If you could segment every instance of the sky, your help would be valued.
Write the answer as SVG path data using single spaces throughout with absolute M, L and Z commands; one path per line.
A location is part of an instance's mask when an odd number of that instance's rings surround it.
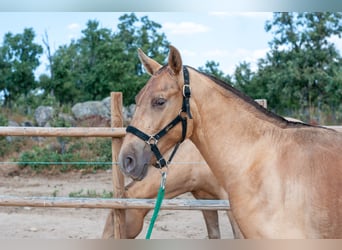
M 232 74 L 236 66 L 243 61 L 249 62 L 253 68 L 259 58 L 263 58 L 269 49 L 268 43 L 272 40 L 272 34 L 266 32 L 264 29 L 265 22 L 272 19 L 272 12 L 266 12 L 148 12 L 136 12 L 137 17 L 148 16 L 150 20 L 154 21 L 162 25 L 161 31 L 165 33 L 167 40 L 173 45 L 180 50 L 184 64 L 196 67 L 204 66 L 207 60 L 213 60 L 219 63 L 219 68 L 227 74 Z M 42 39 L 45 31 L 47 32 L 49 39 L 50 46 L 53 52 L 61 45 L 69 44 L 72 39 L 78 39 L 81 35 L 81 30 L 85 28 L 87 20 L 95 20 L 99 21 L 101 27 L 117 30 L 118 18 L 124 14 L 123 12 L 0 12 L 0 43 L 2 44 L 4 35 L 8 32 L 15 34 L 23 32 L 24 28 L 32 27 L 36 33 L 36 42 L 42 44 Z M 36 75 L 46 72 L 46 56 L 41 57 L 42 64 L 37 71 Z M 341 39 L 335 39 L 338 48 L 342 48 L 342 43 Z

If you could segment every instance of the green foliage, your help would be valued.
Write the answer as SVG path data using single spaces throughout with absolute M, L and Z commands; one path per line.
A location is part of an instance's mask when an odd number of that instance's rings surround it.
M 45 91 L 45 93 L 53 93 L 56 97 L 60 104 L 74 104 L 77 102 L 92 100 L 100 100 L 108 96 L 111 91 L 119 91 L 123 92 L 124 100 L 125 105 L 133 103 L 136 94 L 147 80 L 147 76 L 143 75 L 142 68 L 137 56 L 137 48 L 142 48 L 157 60 L 163 62 L 165 59 L 169 44 L 164 34 L 158 32 L 161 27 L 161 25 L 150 20 L 146 16 L 139 19 L 133 14 L 125 14 L 119 18 L 118 31 L 114 32 L 106 28 L 101 28 L 99 22 L 94 20 L 88 21 L 80 39 L 73 41 L 68 45 L 61 46 L 55 53 L 52 58 L 52 64 L 53 78 L 50 78 L 45 75 L 40 77 L 40 85 Z
M 79 140 L 73 143 L 62 152 L 47 148 L 43 148 L 35 146 L 31 150 L 22 152 L 16 161 L 21 162 L 19 165 L 21 168 L 28 167 L 35 171 L 40 172 L 44 170 L 59 169 L 59 171 L 64 172 L 69 171 L 74 169 L 78 170 L 85 169 L 93 171 L 110 169 L 111 165 L 105 163 L 111 162 L 111 147 L 110 140 L 98 139 L 91 143 L 80 142 Z M 82 156 L 82 152 L 88 152 L 87 159 Z M 92 164 L 86 162 L 103 162 L 103 164 Z
M 0 91 L 3 91 L 4 95 L 4 103 L 7 107 L 11 107 L 13 101 L 17 99 L 21 95 L 27 97 L 30 91 L 34 90 L 37 86 L 34 76 L 34 70 L 40 65 L 39 58 L 43 51 L 42 46 L 39 45 L 33 42 L 35 34 L 32 28 L 25 28 L 22 34 L 18 34 L 14 35 L 10 32 L 6 33 L 4 37 L 3 45 L 0 49 Z
M 273 20 L 267 21 L 265 26 L 266 32 L 271 32 L 274 36 L 270 43 L 270 51 L 265 58 L 259 59 L 257 72 L 251 72 L 249 64 L 241 63 L 236 69 L 233 77 L 235 86 L 254 98 L 266 98 L 270 109 L 284 116 L 296 116 L 307 122 L 314 121 L 321 123 L 330 122 L 335 123 L 340 121 L 342 91 L 341 72 L 342 61 L 339 53 L 329 38 L 342 35 L 341 13 L 284 13 L 274 13 Z M 337 114 L 327 120 L 324 116 L 330 113 Z
M 51 151 L 48 149 L 34 146 L 32 150 L 21 153 L 18 160 L 20 162 L 22 162 L 18 165 L 22 168 L 28 166 L 33 170 L 39 172 L 43 170 L 48 170 L 54 168 L 59 167 L 57 164 L 60 162 L 78 162 L 82 160 L 78 154 L 72 153 L 59 154 L 58 152 Z M 80 169 L 84 166 L 80 165 L 68 165 L 66 164 L 61 166 L 60 170 L 63 172 L 68 170 L 72 168 Z M 58 163 L 56 164 L 49 164 L 45 162 L 53 162 Z
M 267 86 L 268 95 L 272 97 L 269 101 L 270 105 L 280 112 L 287 112 L 283 109 L 297 110 L 306 116 L 305 120 L 309 121 L 312 119 L 318 120 L 320 118 L 314 115 L 314 110 L 322 109 L 323 105 L 336 109 L 342 97 L 341 92 L 330 90 L 336 90 L 341 88 L 341 83 L 340 78 L 342 62 L 339 54 L 334 45 L 328 39 L 335 35 L 340 36 L 342 30 L 341 21 L 341 14 L 324 12 L 326 13 L 275 13 L 272 22 L 267 22 L 266 27 L 266 31 L 272 31 L 275 36 L 271 43 L 271 51 L 266 60 L 259 65 L 259 72 L 258 76 L 263 75 L 269 82 Z M 264 71 L 268 72 L 268 76 L 264 75 Z
M 229 83 L 231 82 L 231 78 L 229 75 L 225 75 L 224 72 L 219 69 L 219 63 L 216 62 L 211 60 L 206 62 L 204 67 L 200 67 L 197 69 L 202 72 L 213 76 L 227 83 Z
M 8 120 L 5 116 L 0 113 L 0 126 L 7 126 L 8 124 Z
M 69 197 L 76 198 L 104 198 L 104 199 L 108 198 L 112 198 L 113 196 L 113 192 L 104 190 L 100 193 L 96 192 L 96 190 L 87 190 L 85 194 L 83 189 L 80 190 L 75 192 L 73 192 L 69 193 Z
M 0 91 L 3 97 L 0 103 L 14 111 L 31 115 L 33 110 L 40 105 L 48 105 L 61 110 L 69 110 L 74 103 L 90 100 L 101 100 L 109 95 L 111 91 L 123 91 L 124 106 L 134 102 L 134 97 L 146 82 L 148 78 L 137 56 L 137 48 L 142 48 L 147 54 L 161 63 L 165 63 L 169 44 L 164 33 L 161 32 L 161 25 L 151 20 L 146 16 L 139 18 L 133 13 L 122 14 L 115 30 L 103 28 L 97 20 L 88 20 L 80 38 L 59 47 L 52 55 L 50 50 L 46 33 L 44 43 L 48 54 L 50 75 L 42 74 L 37 82 L 34 77 L 34 71 L 40 64 L 39 59 L 44 49 L 34 42 L 36 32 L 31 28 L 26 28 L 22 33 L 16 34 L 9 32 L 4 36 L 0 49 Z M 270 49 L 265 58 L 260 58 L 256 70 L 252 72 L 250 64 L 242 62 L 237 66 L 232 76 L 226 75 L 220 70 L 218 62 L 208 61 L 200 70 L 217 77 L 241 90 L 253 98 L 267 98 L 269 108 L 281 115 L 301 117 L 305 121 L 316 120 L 320 123 L 327 121 L 334 124 L 341 122 L 342 104 L 342 62 L 341 55 L 332 42 L 332 38 L 342 36 L 342 14 L 325 12 L 305 13 L 274 13 L 273 18 L 265 23 L 265 30 L 274 36 L 269 43 Z M 53 123 L 57 126 L 69 126 L 58 119 Z
M 7 142 L 5 137 L 1 136 L 0 137 L 0 157 L 4 156 L 8 151 L 9 150 L 8 146 L 8 142 Z M 8 125 L 8 121 L 7 118 L 0 113 L 0 126 L 6 126 Z

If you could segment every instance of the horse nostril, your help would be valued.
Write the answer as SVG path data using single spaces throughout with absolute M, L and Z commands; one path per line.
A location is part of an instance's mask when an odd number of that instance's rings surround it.
M 134 158 L 130 156 L 126 156 L 126 157 L 124 161 L 124 168 L 129 172 L 133 170 L 134 168 Z

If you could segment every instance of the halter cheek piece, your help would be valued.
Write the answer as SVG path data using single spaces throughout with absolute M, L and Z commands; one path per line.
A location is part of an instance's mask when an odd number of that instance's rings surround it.
M 179 145 L 183 142 L 186 136 L 187 130 L 187 117 L 181 114 L 186 113 L 190 120 L 192 117 L 190 110 L 190 105 L 189 100 L 191 96 L 191 93 L 189 77 L 189 73 L 186 67 L 183 65 L 183 71 L 184 83 L 182 93 L 183 91 L 183 102 L 182 107 L 178 115 L 167 125 L 157 133 L 153 135 L 149 135 L 136 128 L 132 126 L 127 126 L 126 131 L 133 134 L 138 137 L 144 141 L 149 145 L 157 160 L 156 164 L 156 168 L 162 168 L 168 165 L 171 161 L 175 154 L 178 149 Z M 159 140 L 165 135 L 166 135 L 169 130 L 176 126 L 181 121 L 182 129 L 182 135 L 181 139 L 175 146 L 167 162 L 162 155 L 157 145 Z

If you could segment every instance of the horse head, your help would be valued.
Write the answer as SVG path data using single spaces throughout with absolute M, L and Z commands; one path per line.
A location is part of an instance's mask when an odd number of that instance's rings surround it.
M 151 77 L 143 88 L 136 97 L 136 109 L 131 122 L 127 129 L 127 133 L 124 139 L 119 155 L 119 164 L 122 171 L 127 175 L 136 180 L 142 180 L 146 175 L 150 164 L 154 165 L 160 168 L 165 166 L 166 162 L 161 155 L 191 135 L 192 127 L 191 116 L 189 107 L 190 87 L 184 88 L 185 83 L 188 78 L 188 73 L 187 69 L 183 67 L 181 57 L 179 51 L 171 45 L 167 65 L 162 66 L 157 62 L 150 58 L 139 49 L 138 54 L 141 62 L 147 72 Z

